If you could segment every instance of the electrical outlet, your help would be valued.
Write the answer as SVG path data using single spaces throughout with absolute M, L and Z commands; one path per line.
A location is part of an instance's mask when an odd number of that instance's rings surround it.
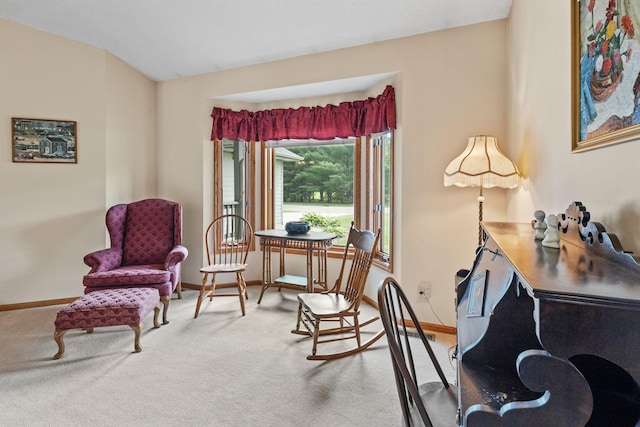
M 418 290 L 418 296 L 428 300 L 431 298 L 431 285 L 429 282 L 423 281 L 419 283 Z

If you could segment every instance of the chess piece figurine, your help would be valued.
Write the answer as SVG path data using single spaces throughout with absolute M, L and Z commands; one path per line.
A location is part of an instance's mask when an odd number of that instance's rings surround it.
M 542 241 L 542 245 L 546 247 L 553 248 L 560 248 L 559 241 L 560 241 L 558 227 L 558 218 L 554 215 L 548 215 L 545 220 L 547 227 L 544 233 L 544 238 Z
M 541 210 L 536 210 L 534 213 L 535 223 L 534 221 L 533 227 L 535 230 L 534 240 L 543 240 L 545 236 L 545 230 L 547 229 L 547 225 L 545 221 L 545 212 Z

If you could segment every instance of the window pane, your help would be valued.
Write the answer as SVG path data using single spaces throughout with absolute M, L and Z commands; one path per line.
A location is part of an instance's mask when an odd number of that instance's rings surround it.
M 393 222 L 392 218 L 393 212 L 393 133 L 389 131 L 371 136 L 367 147 L 370 152 L 368 156 L 367 184 L 366 189 L 370 206 L 366 209 L 371 213 L 367 216 L 369 228 L 376 230 L 381 227 L 381 233 L 379 251 L 376 258 L 382 262 L 382 267 L 392 271 Z
M 355 140 L 346 140 L 338 145 L 334 140 L 325 145 L 315 142 L 312 146 L 284 147 L 276 148 L 275 177 L 274 182 L 275 228 L 283 228 L 285 223 L 291 221 L 309 221 L 313 229 L 337 233 L 339 237 L 334 244 L 345 245 L 350 224 L 354 219 L 354 152 Z
M 233 141 L 224 139 L 222 143 L 222 190 L 223 214 L 236 214 L 245 217 L 246 198 L 245 187 L 246 166 L 245 157 L 245 142 L 241 141 Z
M 382 228 L 381 243 L 382 251 L 387 254 L 390 254 L 391 230 L 392 223 L 390 223 L 391 215 L 391 186 L 392 182 L 391 175 L 391 132 L 383 134 L 381 139 L 382 163 L 382 206 L 381 213 L 382 217 L 381 224 Z

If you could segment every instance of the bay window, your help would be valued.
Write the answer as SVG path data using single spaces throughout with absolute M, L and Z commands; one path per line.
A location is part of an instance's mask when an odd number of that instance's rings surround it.
M 392 131 L 386 131 L 372 136 L 324 141 L 274 141 L 263 144 L 263 199 L 262 220 L 265 228 L 283 228 L 287 221 L 309 221 L 313 228 L 338 234 L 334 246 L 341 254 L 352 220 L 356 227 L 373 230 L 382 229 L 376 265 L 391 272 L 392 236 L 392 194 L 393 184 Z
M 393 87 L 388 85 L 380 95 L 359 101 L 343 102 L 333 105 L 251 111 L 245 110 L 238 111 L 214 107 L 211 114 L 213 120 L 211 138 L 214 143 L 214 214 L 220 215 L 228 211 L 244 216 L 257 229 L 283 228 L 286 222 L 298 220 L 310 222 L 313 228 L 336 233 L 340 237 L 335 241 L 336 252 L 341 252 L 339 246 L 346 244 L 346 237 L 352 220 L 357 228 L 382 231 L 376 264 L 382 268 L 392 271 L 393 233 L 393 132 L 396 126 L 395 95 Z M 257 181 L 256 170 L 261 170 Z

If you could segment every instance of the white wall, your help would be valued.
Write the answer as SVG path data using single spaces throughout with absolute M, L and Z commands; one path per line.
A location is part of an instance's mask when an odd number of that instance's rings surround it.
M 485 220 L 529 221 L 535 208 L 557 213 L 579 199 L 608 230 L 617 233 L 625 248 L 640 252 L 640 203 L 634 192 L 640 169 L 636 165 L 640 149 L 635 141 L 577 154 L 571 154 L 571 97 L 570 2 L 514 0 L 510 19 L 237 69 L 162 82 L 156 84 L 102 50 L 0 19 L 0 134 L 10 141 L 10 117 L 22 117 L 76 120 L 78 124 L 78 165 L 11 163 L 11 144 L 5 143 L 0 151 L 0 264 L 4 273 L 0 279 L 0 305 L 78 296 L 82 291 L 81 280 L 88 268 L 81 262 L 85 253 L 105 246 L 104 211 L 112 204 L 156 195 L 182 202 L 185 214 L 184 240 L 191 253 L 184 270 L 186 282 L 199 283 L 198 269 L 202 260 L 202 225 L 211 218 L 211 176 L 210 111 L 217 96 L 396 71 L 394 80 L 400 117 L 396 153 L 396 256 L 396 275 L 413 298 L 419 280 L 433 282 L 433 304 L 440 318 L 448 325 L 455 325 L 453 306 L 453 275 L 458 268 L 470 266 L 476 241 L 477 190 L 442 187 L 442 172 L 447 163 L 462 150 L 468 137 L 482 132 L 496 135 L 504 152 L 516 161 L 525 177 L 523 188 L 511 191 L 490 189 L 486 193 Z M 375 286 L 387 273 L 373 271 L 367 295 L 375 297 Z M 250 278 L 260 278 L 260 256 L 253 253 Z M 438 323 L 426 305 L 417 306 L 422 320 Z
M 423 280 L 433 283 L 432 303 L 440 319 L 448 325 L 455 325 L 453 277 L 456 270 L 471 265 L 476 241 L 476 189 L 444 188 L 441 175 L 447 163 L 463 149 L 469 136 L 490 133 L 505 141 L 507 92 L 506 21 L 499 21 L 180 79 L 154 83 L 104 51 L 0 19 L 0 91 L 2 97 L 0 133 L 10 136 L 10 116 L 78 120 L 78 165 L 36 165 L 11 163 L 10 146 L 5 144 L 0 173 L 2 197 L 0 235 L 3 275 L 0 281 L 0 305 L 77 296 L 82 293 L 81 279 L 88 269 L 81 261 L 85 253 L 105 247 L 104 211 L 113 204 L 156 195 L 183 203 L 184 215 L 184 242 L 191 252 L 183 269 L 185 282 L 200 283 L 203 226 L 211 219 L 211 173 L 210 112 L 213 105 L 228 106 L 212 101 L 218 96 L 383 73 L 396 73 L 391 82 L 395 87 L 399 117 L 396 141 L 395 275 L 414 299 L 418 283 Z M 485 219 L 503 220 L 506 210 L 504 190 L 486 191 Z M 259 279 L 262 271 L 258 251 L 250 257 L 249 279 Z M 377 285 L 388 273 L 374 270 L 366 293 L 374 299 Z M 422 321 L 439 322 L 425 304 L 417 307 Z M 304 268 L 302 260 L 296 260 L 292 268 Z M 334 262 L 330 274 L 338 268 Z
M 395 86 L 399 120 L 396 141 L 396 196 L 395 275 L 413 298 L 419 281 L 426 280 L 433 284 L 433 304 L 439 317 L 448 325 L 455 325 L 453 283 L 456 270 L 471 265 L 477 238 L 477 192 L 472 189 L 444 188 L 442 174 L 446 164 L 464 149 L 468 137 L 479 133 L 496 135 L 501 140 L 506 134 L 506 72 L 505 38 L 506 20 L 489 23 L 253 66 L 173 80 L 158 83 L 157 101 L 158 169 L 158 193 L 183 201 L 185 212 L 185 243 L 189 247 L 190 255 L 183 268 L 184 281 L 197 284 L 201 280 L 198 271 L 203 255 L 201 246 L 203 227 L 211 218 L 208 197 L 210 177 L 205 153 L 210 136 L 212 99 L 220 96 L 381 73 L 398 73 L 391 83 Z M 504 191 L 488 190 L 484 218 L 496 220 L 505 218 Z M 247 279 L 259 279 L 261 274 L 260 254 L 253 254 Z M 366 293 L 374 299 L 376 285 L 386 276 L 386 272 L 373 272 Z M 424 304 L 420 309 L 421 320 L 438 323 L 435 317 Z
M 508 27 L 509 40 L 508 55 L 509 68 L 508 95 L 510 153 L 513 153 L 526 179 L 525 189 L 512 193 L 508 207 L 508 219 L 516 221 L 530 221 L 534 210 L 541 209 L 549 213 L 562 213 L 572 201 L 581 201 L 592 214 L 591 219 L 602 223 L 608 231 L 616 233 L 625 249 L 640 253 L 640 202 L 636 188 L 640 178 L 638 163 L 640 156 L 640 145 L 637 140 L 581 153 L 571 153 L 571 59 L 570 2 L 514 0 Z
M 106 76 L 106 125 L 106 165 L 107 169 L 106 182 L 106 206 L 129 202 L 155 196 L 156 192 L 156 161 L 155 112 L 155 95 L 156 83 L 150 80 L 113 55 L 107 53 L 106 58 L 107 71 Z
M 154 194 L 155 174 L 150 166 L 156 163 L 143 160 L 122 168 L 119 163 L 128 163 L 128 156 L 139 157 L 152 150 L 154 140 L 147 135 L 154 127 L 154 84 L 102 50 L 0 19 L 0 132 L 3 142 L 0 153 L 0 267 L 3 273 L 0 279 L 0 305 L 13 304 L 78 296 L 83 293 L 82 278 L 88 270 L 82 260 L 85 253 L 105 247 L 104 215 L 107 205 L 123 197 L 135 197 Z M 36 164 L 12 163 L 10 139 L 12 117 L 52 119 L 77 121 L 77 164 Z M 118 146 L 112 151 L 108 143 L 118 141 L 122 135 L 130 135 L 131 143 L 129 147 Z

